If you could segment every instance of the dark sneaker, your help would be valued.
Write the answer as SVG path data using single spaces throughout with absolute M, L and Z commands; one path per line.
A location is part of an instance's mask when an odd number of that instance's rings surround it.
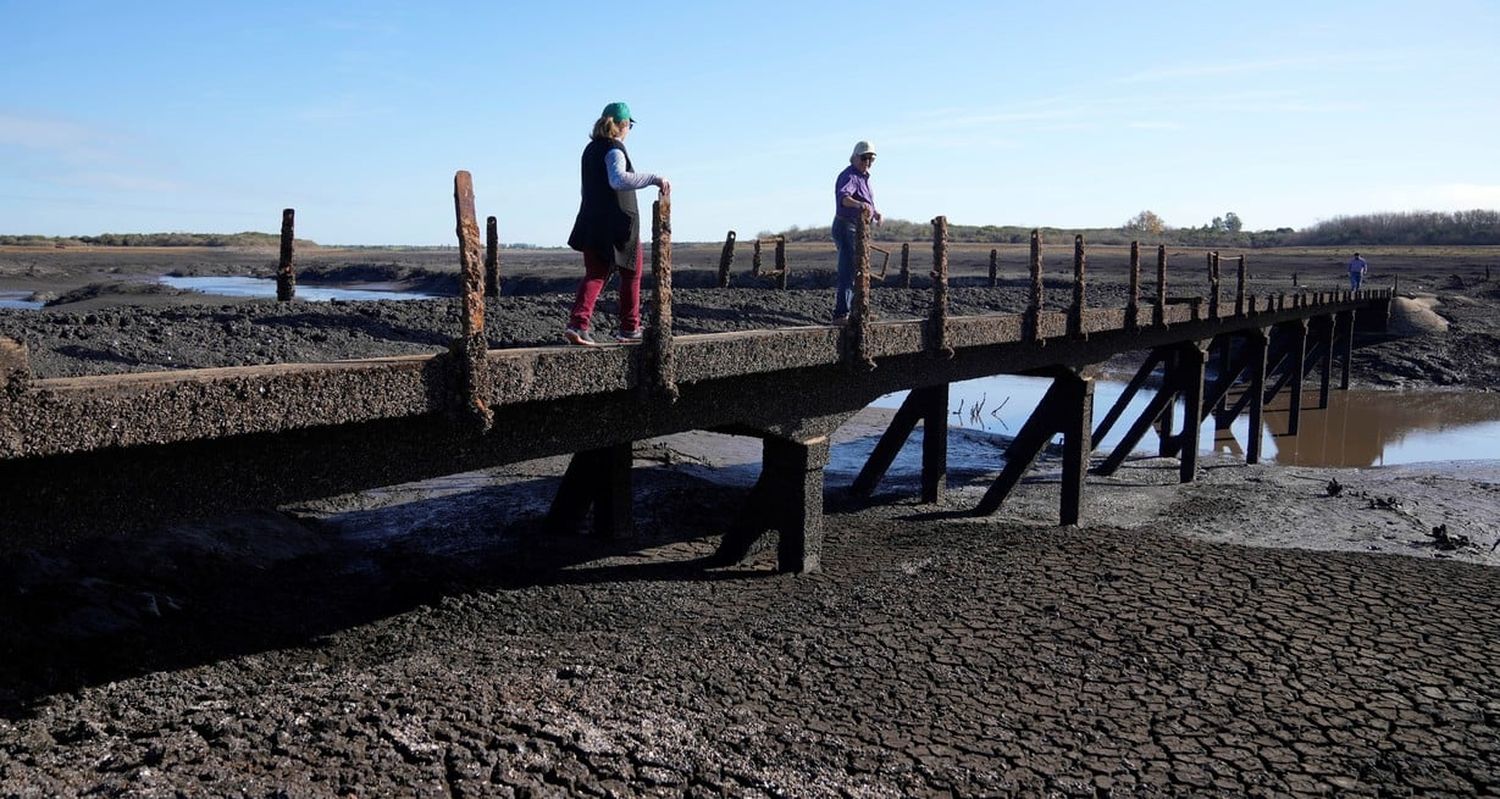
M 842 327 L 847 325 L 849 317 L 845 315 L 834 317 L 831 321 L 831 325 L 839 327 Z
M 615 339 L 616 342 L 628 344 L 639 343 L 643 341 L 643 334 L 642 329 L 638 328 L 629 332 L 621 331 L 616 334 Z
M 588 330 L 582 330 L 571 327 L 566 327 L 563 336 L 567 342 L 574 345 L 587 346 L 595 346 L 596 344 Z

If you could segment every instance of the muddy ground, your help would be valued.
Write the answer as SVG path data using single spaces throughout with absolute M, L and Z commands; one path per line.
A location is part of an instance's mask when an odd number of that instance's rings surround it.
M 954 464 L 949 495 L 937 507 L 914 503 L 916 474 L 896 470 L 871 505 L 853 504 L 843 490 L 853 475 L 830 469 L 823 572 L 805 577 L 776 576 L 765 558 L 728 570 L 703 563 L 755 477 L 754 452 L 725 437 L 691 434 L 637 446 L 637 537 L 615 542 L 544 535 L 539 520 L 566 463 L 553 459 L 119 539 L 105 538 L 5 559 L 0 575 L 0 795 L 784 795 L 1473 795 L 1500 792 L 1500 462 L 1345 470 L 1258 466 L 1212 457 L 1197 484 L 1177 485 L 1175 461 L 1135 460 L 1112 479 L 1090 478 L 1082 528 L 1055 528 L 1058 464 L 1049 456 L 996 518 L 964 518 L 995 473 L 980 464 Z M 141 289 L 155 273 L 270 273 L 267 254 L 53 252 L 0 250 L 0 287 L 91 297 L 42 311 L 0 311 L 0 333 L 27 341 L 39 376 L 437 351 L 458 329 L 453 301 L 322 304 L 218 301 Z M 1366 250 L 1376 286 L 1398 273 L 1402 290 L 1434 294 L 1447 334 L 1360 342 L 1354 375 L 1361 384 L 1485 391 L 1500 386 L 1500 292 L 1483 278 L 1496 250 L 1397 253 Z M 707 288 L 719 246 L 679 247 L 676 316 L 681 332 L 820 323 L 829 309 L 830 248 L 791 248 L 795 291 Z M 490 337 L 497 346 L 555 341 L 577 273 L 572 253 L 505 251 L 506 295 L 492 304 Z M 442 289 L 455 254 L 360 251 L 300 258 L 309 273 Z M 988 247 L 955 250 L 955 313 L 1018 309 L 1026 296 L 1020 249 L 1004 250 L 1000 291 L 982 287 Z M 1254 288 L 1280 291 L 1298 281 L 1333 287 L 1343 252 L 1250 253 Z M 1123 249 L 1091 250 L 1091 305 L 1123 304 Z M 926 292 L 884 288 L 874 295 L 884 316 L 923 315 Z M 1174 253 L 1173 294 L 1201 293 L 1202 253 Z M 883 418 L 873 412 L 842 430 L 836 444 L 857 456 L 872 445 Z M 1071 262 L 1050 254 L 1049 291 L 1061 303 Z M 1434 538 L 1440 524 L 1469 542 Z

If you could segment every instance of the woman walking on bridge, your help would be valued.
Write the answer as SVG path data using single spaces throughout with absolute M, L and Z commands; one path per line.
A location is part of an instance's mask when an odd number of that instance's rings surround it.
M 669 196 L 670 184 L 663 176 L 634 171 L 624 143 L 635 123 L 628 104 L 616 101 L 604 107 L 581 157 L 581 205 L 567 244 L 584 255 L 585 274 L 578 286 L 564 337 L 570 344 L 590 346 L 596 343 L 588 329 L 597 299 L 612 271 L 620 269 L 620 326 L 615 339 L 623 343 L 636 343 L 642 339 L 640 323 L 640 289 L 643 258 L 636 190 L 655 185 L 663 198 Z

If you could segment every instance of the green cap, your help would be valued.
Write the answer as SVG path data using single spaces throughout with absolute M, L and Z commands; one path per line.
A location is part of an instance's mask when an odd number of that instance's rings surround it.
M 610 117 L 617 123 L 623 123 L 629 121 L 635 121 L 627 103 L 622 101 L 608 104 L 601 113 L 601 117 Z

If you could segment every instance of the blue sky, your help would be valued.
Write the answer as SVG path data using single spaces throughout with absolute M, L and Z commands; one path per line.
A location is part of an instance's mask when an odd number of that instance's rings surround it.
M 452 174 L 472 171 L 480 215 L 496 215 L 502 241 L 561 244 L 577 209 L 578 155 L 603 104 L 626 99 L 642 120 L 628 141 L 636 167 L 673 180 L 675 237 L 691 241 L 828 223 L 833 179 L 857 139 L 871 139 L 880 151 L 872 183 L 889 217 L 973 224 L 1113 226 L 1148 208 L 1175 226 L 1195 226 L 1234 210 L 1249 228 L 1299 227 L 1343 213 L 1500 208 L 1500 2 L 1014 3 L 779 2 L 491 3 L 76 2 L 0 0 L 0 233 L 62 235 L 116 232 L 278 230 L 281 207 L 297 208 L 299 236 L 327 244 L 452 244 Z

